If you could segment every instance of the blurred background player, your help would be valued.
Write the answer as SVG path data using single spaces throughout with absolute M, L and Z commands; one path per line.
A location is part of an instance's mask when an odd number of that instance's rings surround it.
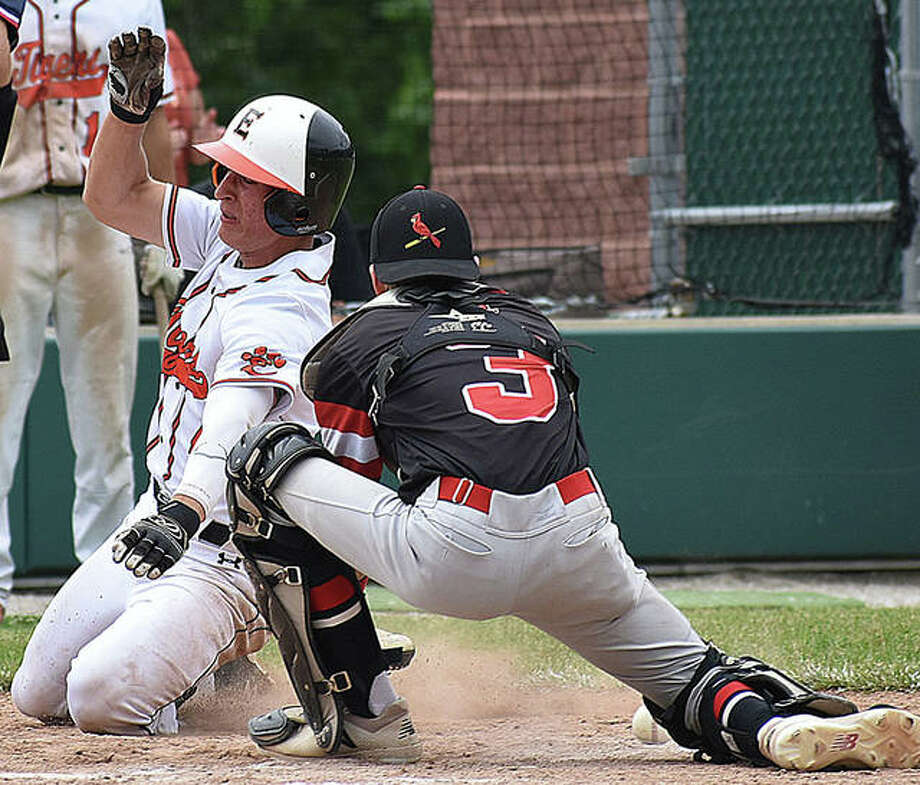
M 109 107 L 105 46 L 114 32 L 141 24 L 166 32 L 161 0 L 33 0 L 24 10 L 13 60 L 12 83 L 19 97 L 0 178 L 0 235 L 3 239 L 3 263 L 0 267 L 0 311 L 4 316 L 12 360 L 0 366 L 0 606 L 6 603 L 12 583 L 8 497 L 20 448 L 26 410 L 40 372 L 49 317 L 55 329 L 70 433 L 76 458 L 74 474 L 75 496 L 72 514 L 74 553 L 81 562 L 94 551 L 133 504 L 133 471 L 129 427 L 135 382 L 138 335 L 137 291 L 129 238 L 93 219 L 80 197 L 91 149 Z M 174 176 L 166 115 L 161 108 L 154 112 L 143 142 L 154 176 L 169 182 Z M 167 74 L 163 102 L 172 95 L 172 78 Z

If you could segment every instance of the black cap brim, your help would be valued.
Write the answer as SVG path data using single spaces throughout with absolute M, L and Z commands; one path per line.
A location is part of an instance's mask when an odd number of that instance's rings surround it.
M 391 261 L 375 264 L 374 269 L 377 280 L 388 285 L 415 278 L 434 277 L 447 278 L 463 280 L 475 280 L 479 278 L 480 272 L 478 264 L 472 259 L 413 259 L 402 261 Z

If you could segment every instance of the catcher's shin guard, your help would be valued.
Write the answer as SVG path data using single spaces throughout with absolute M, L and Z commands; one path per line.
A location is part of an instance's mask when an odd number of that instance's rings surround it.
M 336 752 L 341 739 L 343 706 L 356 715 L 370 714 L 367 701 L 373 680 L 386 666 L 364 597 L 351 568 L 321 546 L 302 529 L 276 523 L 260 527 L 262 534 L 243 524 L 238 524 L 232 539 L 244 556 L 246 568 L 256 586 L 260 607 L 279 643 L 280 652 L 306 720 L 312 728 L 320 748 L 330 753 Z M 283 741 L 283 730 L 250 726 L 251 737 L 262 747 Z
M 753 693 L 763 701 L 764 717 L 810 714 L 820 717 L 836 717 L 858 712 L 858 707 L 846 699 L 812 690 L 781 671 L 753 657 L 730 657 L 711 645 L 706 656 L 689 683 L 670 707 L 663 709 L 647 699 L 645 703 L 654 718 L 679 745 L 699 751 L 714 762 L 727 762 L 738 759 L 761 764 L 766 762 L 758 747 L 756 733 L 761 726 L 758 721 L 752 721 L 749 727 L 733 727 L 733 723 L 723 724 L 723 717 L 717 717 L 715 707 L 722 704 L 721 690 L 733 691 L 739 695 Z

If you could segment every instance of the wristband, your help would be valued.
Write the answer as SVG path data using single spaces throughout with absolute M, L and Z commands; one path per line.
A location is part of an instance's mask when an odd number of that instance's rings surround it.
M 195 510 L 188 505 L 180 501 L 173 500 L 161 506 L 159 513 L 174 520 L 188 535 L 189 539 L 195 535 L 201 523 L 199 516 Z
M 162 96 L 163 90 L 162 84 L 150 92 L 151 94 L 147 106 L 142 116 L 129 111 L 116 103 L 111 97 L 110 99 L 111 112 L 119 119 L 127 123 L 134 124 L 142 124 L 147 122 Z

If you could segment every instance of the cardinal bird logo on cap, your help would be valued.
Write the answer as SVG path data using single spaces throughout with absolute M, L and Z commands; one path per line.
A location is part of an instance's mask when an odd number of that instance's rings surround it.
M 445 231 L 447 227 L 441 227 L 433 232 L 422 220 L 420 212 L 415 212 L 410 219 L 411 228 L 420 236 L 403 246 L 406 250 L 419 244 L 425 240 L 430 240 L 436 249 L 441 247 L 441 242 L 437 235 Z

